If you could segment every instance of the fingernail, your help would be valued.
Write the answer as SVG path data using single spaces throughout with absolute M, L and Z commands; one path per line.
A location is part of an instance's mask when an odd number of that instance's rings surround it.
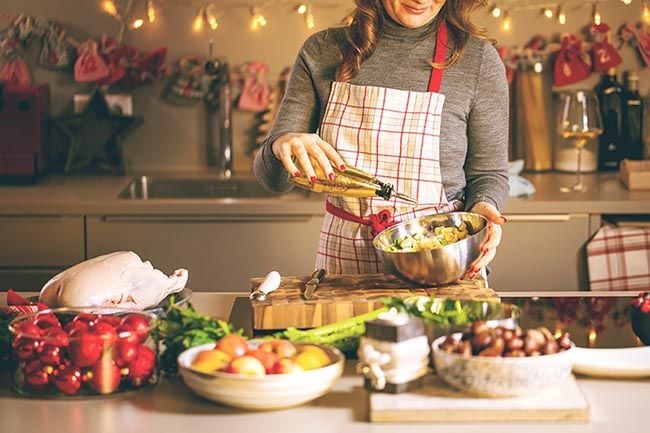
M 329 180 L 334 180 L 334 176 L 335 177 L 334 173 L 329 173 L 328 176 Z
M 317 177 L 315 176 L 311 176 L 310 179 L 311 182 L 315 184 L 317 181 Z
M 300 177 L 301 175 L 300 171 L 297 171 L 294 173 L 294 177 Z
M 340 168 L 341 172 L 342 171 L 346 170 L 346 166 L 343 164 L 341 164 L 339 168 Z

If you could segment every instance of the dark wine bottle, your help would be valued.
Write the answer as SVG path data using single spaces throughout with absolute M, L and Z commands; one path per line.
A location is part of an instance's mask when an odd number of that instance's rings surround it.
M 643 159 L 643 133 L 642 129 L 643 117 L 643 102 L 638 90 L 639 86 L 639 74 L 635 71 L 628 71 L 626 78 L 626 86 L 622 92 L 623 108 L 623 113 L 622 144 L 625 158 L 634 159 L 638 160 Z
M 617 170 L 620 162 L 624 158 L 623 147 L 621 141 L 623 119 L 622 118 L 622 93 L 623 89 L 616 77 L 616 70 L 612 67 L 602 78 L 595 88 L 596 93 L 599 101 L 603 123 L 603 132 L 599 138 L 598 166 L 600 170 Z

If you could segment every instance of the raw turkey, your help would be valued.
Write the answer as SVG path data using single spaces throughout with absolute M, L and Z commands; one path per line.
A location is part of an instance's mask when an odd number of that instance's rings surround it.
M 51 307 L 122 307 L 142 310 L 156 305 L 171 293 L 179 292 L 184 288 L 188 278 L 188 270 L 178 269 L 169 276 L 154 268 L 149 261 L 143 262 L 136 253 L 123 251 L 99 256 L 77 264 L 61 272 L 48 281 L 41 290 L 39 300 Z

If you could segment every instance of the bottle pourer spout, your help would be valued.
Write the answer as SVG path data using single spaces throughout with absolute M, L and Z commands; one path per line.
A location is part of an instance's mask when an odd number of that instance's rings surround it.
M 411 204 L 416 205 L 418 204 L 418 201 L 415 199 L 405 194 L 397 192 L 394 193 L 395 198 Z

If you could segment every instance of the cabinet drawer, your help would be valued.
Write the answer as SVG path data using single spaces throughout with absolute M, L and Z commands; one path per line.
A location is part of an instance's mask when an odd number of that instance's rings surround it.
M 82 216 L 42 216 L 0 216 L 0 241 L 3 245 L 0 249 L 0 268 L 31 266 L 32 267 L 64 267 L 84 260 L 84 220 Z
M 585 258 L 584 247 L 589 237 L 589 214 L 553 214 L 547 215 L 511 214 L 507 215 L 508 221 L 503 227 L 502 241 L 497 251 L 496 258 L 490 266 L 492 273 L 490 277 L 490 284 L 496 291 L 554 291 L 579 290 L 584 287 L 583 277 Z
M 14 269 L 0 269 L 0 291 L 5 291 L 9 289 L 13 289 L 17 291 L 21 291 L 38 292 L 47 281 L 55 275 L 62 271 L 64 268 Z
M 323 216 L 301 215 L 218 215 L 192 216 L 180 215 L 176 216 L 87 216 L 87 244 L 88 258 L 118 250 L 133 250 L 144 260 L 148 260 L 157 268 L 168 274 L 179 267 L 189 269 L 188 286 L 195 291 L 250 291 L 250 277 L 262 276 L 274 269 L 284 275 L 304 275 L 313 272 L 319 235 Z

